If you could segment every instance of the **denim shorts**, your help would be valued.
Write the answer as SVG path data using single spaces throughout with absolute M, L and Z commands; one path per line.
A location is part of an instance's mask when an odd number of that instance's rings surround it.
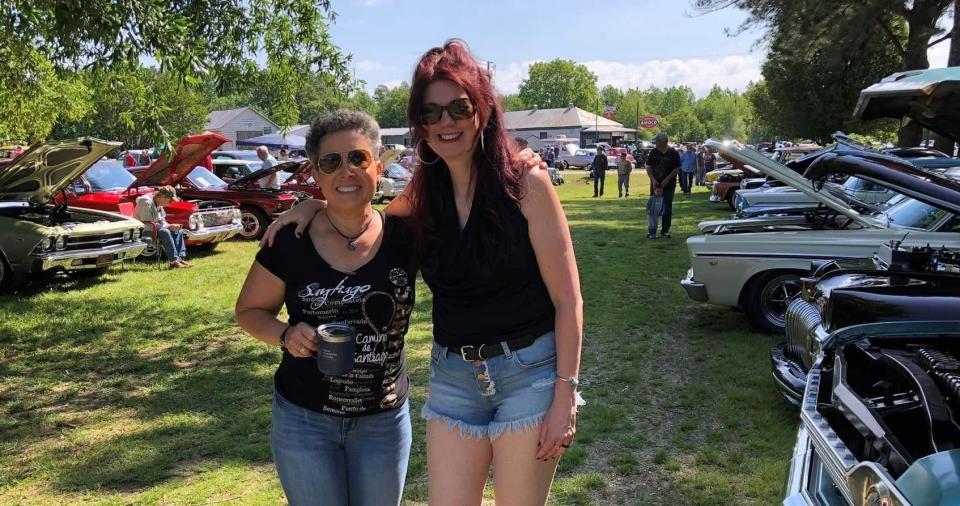
M 495 439 L 505 432 L 521 431 L 538 426 L 552 403 L 556 378 L 556 355 L 555 334 L 551 331 L 539 337 L 528 347 L 512 351 L 504 343 L 500 343 L 506 353 L 481 361 L 464 361 L 459 354 L 433 342 L 428 398 L 422 410 L 422 416 L 428 420 L 443 420 L 452 428 L 458 428 L 462 437 Z

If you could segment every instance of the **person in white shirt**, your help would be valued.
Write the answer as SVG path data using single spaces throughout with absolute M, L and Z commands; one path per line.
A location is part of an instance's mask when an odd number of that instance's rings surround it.
M 186 261 L 185 233 L 180 225 L 167 223 L 165 219 L 166 214 L 164 207 L 168 205 L 173 201 L 178 199 L 174 187 L 166 186 L 157 189 L 156 193 L 136 197 L 135 218 L 146 224 L 155 224 L 161 248 L 165 256 L 170 260 L 170 268 L 186 268 L 192 265 Z
M 268 148 L 265 146 L 259 146 L 257 149 L 257 155 L 262 161 L 262 169 L 270 168 L 277 164 L 277 160 L 270 154 Z M 277 173 L 273 171 L 273 173 L 260 179 L 259 183 L 262 189 L 280 189 Z

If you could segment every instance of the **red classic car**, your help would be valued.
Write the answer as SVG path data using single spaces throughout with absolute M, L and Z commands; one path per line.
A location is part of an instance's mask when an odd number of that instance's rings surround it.
M 137 197 L 154 193 L 152 188 L 139 185 L 136 178 L 123 168 L 121 161 L 104 158 L 97 162 L 63 193 L 57 196 L 57 202 L 62 203 L 65 194 L 68 205 L 75 207 L 113 212 L 127 216 L 133 216 Z M 212 249 L 218 243 L 232 237 L 241 231 L 240 212 L 232 202 L 219 200 L 204 199 L 172 202 L 165 208 L 168 222 L 179 225 L 184 229 L 187 246 L 202 246 Z
M 241 178 L 229 184 L 205 168 L 198 166 L 213 150 L 229 140 L 225 136 L 207 131 L 202 134 L 184 137 L 179 141 L 176 155 L 171 163 L 165 163 L 166 157 L 161 157 L 148 167 L 128 169 L 136 176 L 139 185 L 156 186 L 170 185 L 176 187 L 182 199 L 225 200 L 237 203 L 240 208 L 242 229 L 239 235 L 246 239 L 258 239 L 275 216 L 293 207 L 299 199 L 297 194 L 287 191 L 261 188 L 257 181 L 256 173 Z M 179 158 L 182 163 L 176 163 Z

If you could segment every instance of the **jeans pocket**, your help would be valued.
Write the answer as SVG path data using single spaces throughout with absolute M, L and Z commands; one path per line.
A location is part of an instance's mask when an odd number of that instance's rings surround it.
M 554 332 L 549 332 L 535 340 L 530 346 L 516 350 L 511 350 L 512 360 L 517 367 L 524 369 L 535 368 L 555 361 L 556 357 L 556 350 Z
M 440 356 L 442 352 L 442 347 L 433 342 L 431 350 L 431 361 L 433 365 L 439 364 L 440 360 Z

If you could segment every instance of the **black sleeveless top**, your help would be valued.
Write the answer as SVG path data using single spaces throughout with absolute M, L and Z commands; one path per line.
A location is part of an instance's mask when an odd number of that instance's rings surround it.
M 399 407 L 407 399 L 408 379 L 405 367 L 404 339 L 415 300 L 416 264 L 412 238 L 402 218 L 386 217 L 381 245 L 373 257 L 356 271 L 347 273 L 335 270 L 318 254 L 310 238 L 309 228 L 298 239 L 293 232 L 295 227 L 287 226 L 279 231 L 274 246 L 261 248 L 255 260 L 285 283 L 285 301 L 291 326 L 303 321 L 313 326 L 323 323 L 336 322 L 352 324 L 358 331 L 355 346 L 354 369 L 344 376 L 328 377 L 318 371 L 316 358 L 296 358 L 285 351 L 274 378 L 276 391 L 286 399 L 302 407 L 321 413 L 344 417 L 368 415 Z
M 431 248 L 424 253 L 434 258 L 420 263 L 421 275 L 433 294 L 433 332 L 435 341 L 442 346 L 455 346 L 489 344 L 521 337 L 541 335 L 554 329 L 555 309 L 544 284 L 529 236 L 527 221 L 518 207 L 501 205 L 499 216 L 493 217 L 477 194 L 464 229 L 460 230 L 453 194 L 452 186 L 448 186 L 435 221 Z M 478 235 L 480 227 L 491 227 L 497 230 L 512 231 L 515 239 L 509 246 L 506 257 L 481 266 L 475 261 Z

